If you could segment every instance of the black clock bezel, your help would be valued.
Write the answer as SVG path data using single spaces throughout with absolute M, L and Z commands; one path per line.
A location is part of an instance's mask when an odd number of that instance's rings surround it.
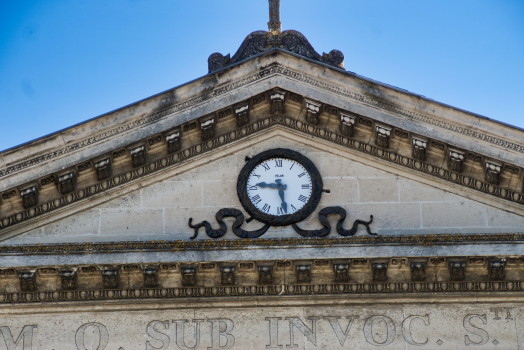
M 273 226 L 285 226 L 299 222 L 308 217 L 317 207 L 321 198 L 323 186 L 323 182 L 320 173 L 312 161 L 303 155 L 293 150 L 281 148 L 277 148 L 262 152 L 249 160 L 240 171 L 237 182 L 237 195 L 243 207 L 251 217 L 263 223 Z M 296 212 L 292 214 L 277 216 L 268 214 L 261 211 L 255 207 L 249 198 L 247 192 L 247 184 L 250 173 L 262 162 L 274 158 L 284 158 L 296 161 L 302 165 L 308 172 L 311 178 L 312 186 L 312 191 L 311 196 L 306 204 Z

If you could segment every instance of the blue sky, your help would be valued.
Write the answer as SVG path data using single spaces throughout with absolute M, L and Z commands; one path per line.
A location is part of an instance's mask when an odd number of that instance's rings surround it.
M 207 74 L 207 58 L 212 52 L 235 53 L 245 36 L 255 30 L 267 30 L 268 0 L 73 0 L 17 1 L 0 0 L 0 119 L 2 128 L 0 151 L 84 121 Z M 494 119 L 524 128 L 524 0 L 281 0 L 281 19 L 284 29 L 301 30 L 319 54 L 336 48 L 344 53 L 346 70 Z

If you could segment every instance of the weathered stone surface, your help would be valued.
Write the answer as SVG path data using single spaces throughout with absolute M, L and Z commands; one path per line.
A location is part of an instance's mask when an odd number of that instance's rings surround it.
M 254 301 L 246 301 L 243 305 L 227 302 L 227 314 L 216 301 L 207 306 L 192 303 L 188 305 L 168 304 L 154 305 L 146 312 L 139 307 L 123 306 L 117 311 L 94 310 L 93 306 L 81 309 L 72 307 L 48 310 L 32 315 L 33 309 L 29 308 L 14 315 L 3 314 L 0 330 L 10 350 L 16 344 L 23 350 L 51 348 L 57 350 L 82 349 L 167 349 L 171 348 L 222 349 L 247 349 L 260 350 L 269 348 L 326 349 L 378 349 L 382 347 L 389 349 L 468 349 L 472 346 L 481 346 L 487 349 L 517 350 L 524 345 L 521 335 L 524 327 L 524 305 L 512 302 L 492 304 L 454 301 L 436 308 L 430 303 L 413 304 L 401 299 L 402 304 L 375 304 L 369 301 L 362 303 L 336 299 L 334 306 L 317 306 L 313 304 L 317 297 L 309 302 L 300 302 L 295 306 L 268 301 L 256 308 L 249 308 Z

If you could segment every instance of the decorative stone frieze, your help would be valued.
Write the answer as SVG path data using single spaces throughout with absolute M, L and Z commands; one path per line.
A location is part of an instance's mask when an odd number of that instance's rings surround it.
M 354 132 L 354 126 L 356 121 L 356 117 L 353 115 L 348 114 L 350 113 L 340 113 L 340 123 L 339 130 L 341 134 L 350 137 L 352 137 Z
M 221 284 L 224 285 L 234 285 L 235 283 L 235 274 L 234 276 L 235 271 L 235 267 L 233 266 L 224 266 L 220 268 L 221 278 Z
M 500 182 L 501 164 L 496 163 L 488 161 L 486 161 L 485 164 L 485 181 L 492 184 L 498 185 Z
M 36 185 L 31 185 L 20 190 L 20 194 L 22 198 L 22 203 L 24 208 L 27 209 L 37 205 L 38 203 L 38 189 Z
M 200 127 L 202 135 L 201 138 L 204 141 L 208 140 L 214 137 L 215 135 L 215 119 L 214 115 L 212 116 L 208 116 L 204 118 L 200 119 Z
M 132 166 L 135 168 L 139 167 L 143 165 L 147 162 L 147 152 L 145 144 L 141 144 L 143 145 L 132 146 L 129 151 L 131 158 L 132 162 Z
M 58 176 L 58 180 L 59 190 L 61 194 L 65 194 L 70 193 L 76 190 L 76 176 L 74 172 L 75 171 L 69 171 L 63 174 L 59 175 Z
M 196 284 L 196 269 L 193 267 L 182 267 L 181 269 L 182 281 L 182 285 L 188 287 L 195 286 Z
M 274 91 L 269 94 L 270 100 L 270 113 L 274 114 L 275 113 L 281 113 L 281 114 L 285 113 L 285 96 L 286 92 L 282 90 L 276 90 L 278 91 Z
M 103 282 L 104 289 L 118 289 L 119 287 L 119 270 L 116 268 L 106 268 L 101 271 Z
M 65 269 L 60 271 L 61 286 L 62 290 L 75 290 L 77 286 L 77 272 L 76 268 L 72 268 L 74 269 Z
M 418 262 L 411 262 L 410 269 L 411 267 L 411 277 L 412 281 L 417 282 L 422 282 L 426 280 L 426 262 L 420 262 L 416 261 Z
M 463 171 L 463 165 L 465 157 L 465 152 L 454 149 L 449 149 L 448 154 L 448 166 L 449 170 L 455 171 L 459 173 Z
M 258 267 L 259 273 L 259 283 L 262 284 L 272 284 L 273 282 L 273 278 L 272 274 L 273 270 L 273 266 L 264 265 Z
M 503 281 L 505 278 L 505 273 L 506 261 L 504 260 L 493 260 L 488 262 L 488 268 L 489 276 L 490 280 L 495 281 Z
M 20 289 L 24 292 L 32 292 L 37 290 L 36 281 L 36 270 L 32 270 L 30 271 L 23 271 L 19 272 Z
M 306 106 L 306 121 L 311 124 L 318 125 L 320 120 L 319 117 L 320 115 L 320 111 L 322 104 L 318 102 L 312 100 L 306 99 L 304 99 Z
M 296 277 L 297 283 L 310 283 L 311 279 L 311 266 L 309 265 L 296 265 L 295 267 Z
M 426 159 L 426 151 L 428 143 L 428 141 L 429 140 L 418 137 L 413 136 L 412 139 L 412 155 L 414 159 L 419 159 L 417 160 L 425 161 Z
M 463 261 L 449 261 L 448 263 L 451 281 L 464 281 L 466 277 L 465 274 L 466 263 Z
M 249 121 L 249 110 L 250 108 L 249 103 L 238 104 L 234 109 L 234 111 L 236 119 L 236 123 L 237 127 L 240 127 L 246 125 Z
M 373 263 L 371 264 L 372 270 L 372 278 L 374 282 L 386 282 L 388 278 L 387 275 L 388 263 L 382 262 L 376 262 L 378 263 Z
M 102 181 L 111 177 L 112 176 L 111 161 L 110 157 L 106 157 L 106 158 L 96 161 L 94 164 L 97 176 L 97 181 Z
M 389 139 L 391 135 L 391 131 L 392 129 L 383 125 L 376 125 L 375 130 L 375 144 L 380 147 L 385 148 L 389 148 Z
M 141 271 L 143 272 L 144 282 L 144 287 L 147 288 L 156 288 L 158 285 L 158 273 L 157 268 L 153 267 L 146 267 Z

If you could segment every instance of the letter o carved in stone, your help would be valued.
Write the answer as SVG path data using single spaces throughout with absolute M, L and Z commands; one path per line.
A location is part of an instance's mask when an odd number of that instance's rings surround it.
M 106 327 L 102 324 L 98 323 L 87 323 L 78 328 L 75 335 L 75 339 L 76 345 L 78 350 L 104 350 L 108 344 L 109 338 L 108 332 Z M 98 345 L 95 349 L 93 344 L 92 346 L 86 347 L 86 344 L 84 342 L 85 331 L 91 327 L 96 327 L 98 330 Z
M 390 317 L 384 316 L 372 316 L 365 321 L 364 328 L 364 335 L 367 342 L 373 345 L 381 346 L 385 346 L 391 344 L 395 338 L 396 332 L 396 328 L 394 323 Z M 377 341 L 374 336 L 373 331 L 374 324 L 376 325 L 375 321 L 381 321 L 385 322 L 386 326 L 386 339 L 381 342 Z

